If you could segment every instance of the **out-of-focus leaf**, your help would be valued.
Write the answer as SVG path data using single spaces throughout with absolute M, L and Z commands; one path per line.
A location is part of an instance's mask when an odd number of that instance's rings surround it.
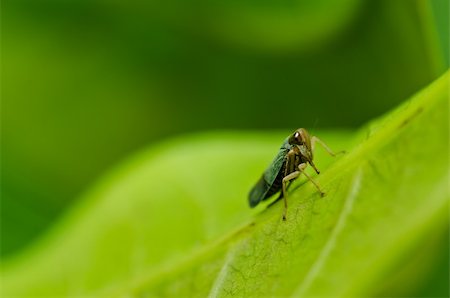
M 4 295 L 85 295 L 187 296 L 259 296 L 263 295 L 294 296 L 364 296 L 380 292 L 379 285 L 399 259 L 415 249 L 428 233 L 446 226 L 448 195 L 446 191 L 448 177 L 448 73 L 394 112 L 372 124 L 358 134 L 353 148 L 344 145 L 348 137 L 338 133 L 323 136 L 336 148 L 348 147 L 349 153 L 334 163 L 317 178 L 328 194 L 322 199 L 309 182 L 293 189 L 289 198 L 288 221 L 281 221 L 282 204 L 278 204 L 252 217 L 246 206 L 246 193 L 274 152 L 283 135 L 267 136 L 221 134 L 181 139 L 139 155 L 93 189 L 84 200 L 51 234 L 32 250 L 8 264 L 2 273 Z M 318 155 L 318 165 L 325 167 L 327 158 Z
M 208 24 L 205 29 L 208 34 L 219 43 L 230 45 L 234 47 L 247 49 L 258 53 L 301 52 L 310 51 L 332 42 L 339 37 L 360 15 L 364 6 L 361 0 L 321 0 L 313 1 L 305 0 L 284 2 L 276 1 L 252 1 L 216 1 L 217 3 L 205 1 L 206 10 L 209 14 L 205 16 L 205 20 Z
M 445 0 L 432 0 L 430 1 L 432 9 L 432 12 L 434 16 L 433 18 L 435 21 L 435 25 L 439 41 L 439 43 L 444 61 L 447 68 L 449 67 L 450 59 L 449 52 L 450 54 L 450 26 L 449 15 L 448 13 L 450 9 L 450 5 L 449 1 Z

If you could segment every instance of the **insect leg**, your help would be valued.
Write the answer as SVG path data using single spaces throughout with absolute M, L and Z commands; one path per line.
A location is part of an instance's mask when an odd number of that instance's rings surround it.
M 306 169 L 307 165 L 306 163 L 303 163 L 298 166 L 299 171 L 298 172 L 299 174 L 302 173 L 313 183 L 319 192 L 320 192 L 321 196 L 324 196 L 325 193 L 320 189 L 320 187 L 317 182 L 314 181 L 304 170 Z
M 320 144 L 330 155 L 334 157 L 335 156 L 340 153 L 345 153 L 345 151 L 341 151 L 337 153 L 335 153 L 321 140 L 318 137 L 314 136 L 311 139 L 311 149 L 314 153 L 315 144 L 316 142 Z
M 300 175 L 300 171 L 296 171 L 292 173 L 291 173 L 283 178 L 282 181 L 282 188 L 284 203 L 283 220 L 286 220 L 287 208 L 287 194 L 286 187 L 288 182 L 295 179 Z
M 290 180 L 295 179 L 298 175 L 290 179 L 285 179 L 288 177 L 292 177 L 293 171 L 295 174 L 296 170 L 295 167 L 296 169 L 295 158 L 296 158 L 295 151 L 291 150 L 287 153 L 286 159 L 286 163 L 285 168 L 284 177 L 282 181 L 282 195 L 284 202 L 283 220 L 286 220 L 287 206 L 287 184 Z

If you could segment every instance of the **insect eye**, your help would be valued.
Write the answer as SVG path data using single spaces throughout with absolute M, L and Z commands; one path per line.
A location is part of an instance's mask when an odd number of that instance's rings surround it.
M 294 133 L 291 137 L 289 142 L 292 144 L 296 144 L 301 145 L 303 144 L 303 141 L 300 133 L 298 131 Z

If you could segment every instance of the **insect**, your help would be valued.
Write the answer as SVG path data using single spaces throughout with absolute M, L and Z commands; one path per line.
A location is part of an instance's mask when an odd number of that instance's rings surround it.
M 318 175 L 320 173 L 313 161 L 313 153 L 315 148 L 315 144 L 318 143 L 323 146 L 326 151 L 332 156 L 336 155 L 325 143 L 315 136 L 310 136 L 306 129 L 300 127 L 291 135 L 286 138 L 281 147 L 277 155 L 259 180 L 251 190 L 249 194 L 249 204 L 252 208 L 281 190 L 280 195 L 277 200 L 283 197 L 284 203 L 283 220 L 286 220 L 287 208 L 287 187 L 292 181 L 302 174 L 313 183 L 323 197 L 324 193 L 316 182 L 305 171 L 308 165 L 311 165 Z

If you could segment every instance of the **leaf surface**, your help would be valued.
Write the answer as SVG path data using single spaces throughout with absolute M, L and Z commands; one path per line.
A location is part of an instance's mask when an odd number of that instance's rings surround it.
M 276 153 L 287 133 L 256 134 L 216 133 L 178 139 L 137 155 L 92 189 L 78 206 L 63 218 L 59 225 L 32 249 L 5 264 L 2 273 L 2 293 L 6 296 L 72 295 L 115 296 L 223 297 L 228 296 L 256 297 L 265 296 L 337 296 L 344 297 L 373 294 L 386 272 L 395 271 L 396 261 L 408 252 L 413 251 L 428 232 L 442 230 L 446 225 L 448 197 L 448 78 L 448 73 L 392 113 L 362 129 L 351 138 L 345 133 L 316 133 L 335 149 L 345 149 L 349 152 L 335 161 L 318 149 L 317 164 L 323 172 L 316 178 L 328 194 L 321 198 L 312 185 L 301 180 L 294 184 L 289 197 L 288 221 L 281 221 L 282 204 L 250 210 L 247 206 L 247 192 Z

